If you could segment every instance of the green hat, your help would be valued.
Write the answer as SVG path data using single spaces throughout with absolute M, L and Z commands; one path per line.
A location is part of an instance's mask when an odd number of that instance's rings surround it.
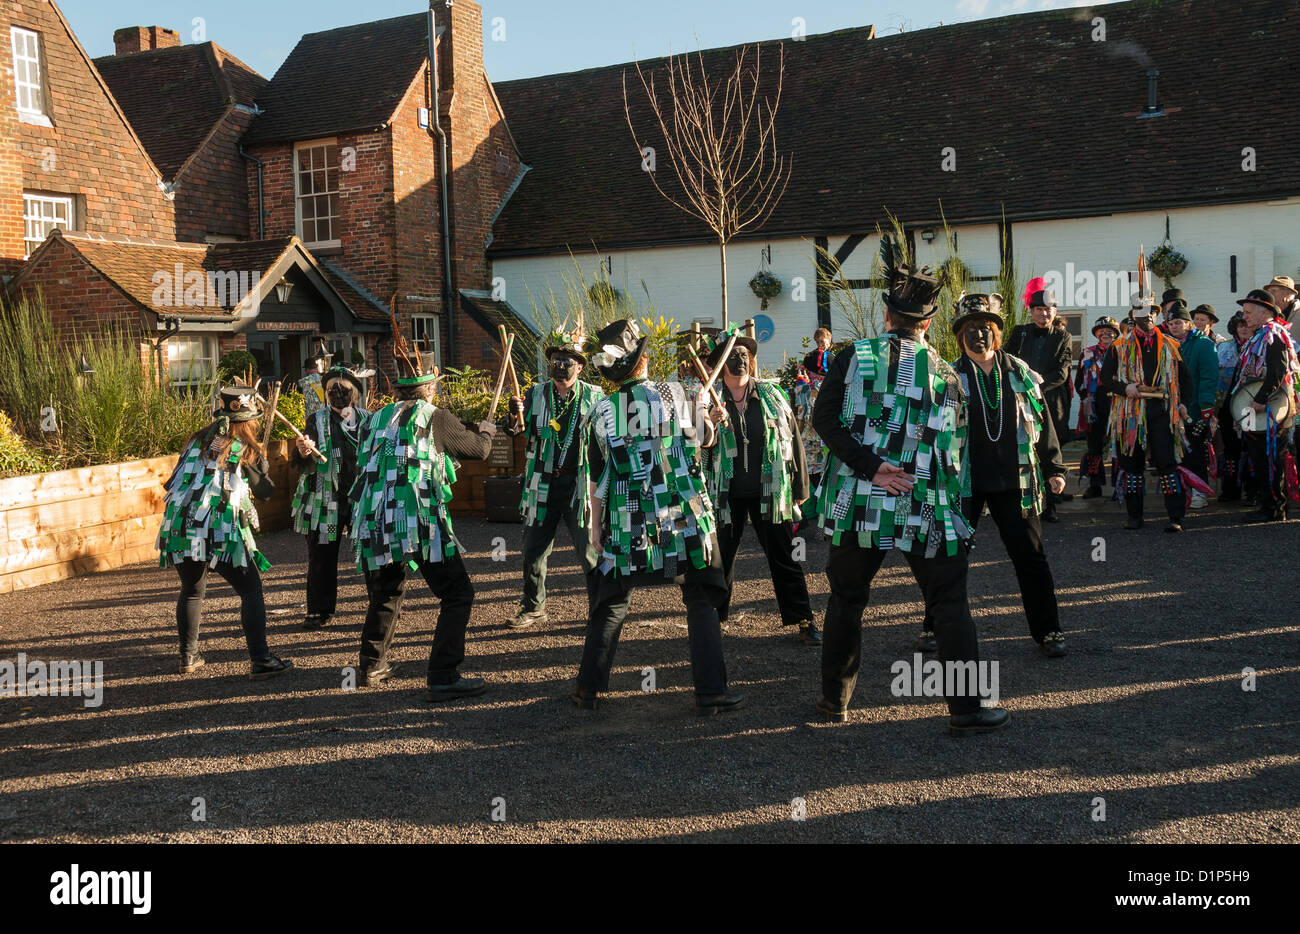
M 735 345 L 745 347 L 752 359 L 757 355 L 758 342 L 743 333 L 743 325 L 737 322 L 730 325 L 725 329 L 717 328 L 701 328 L 702 342 L 701 350 L 703 358 L 708 366 L 716 367 L 722 352 L 730 341 L 733 334 L 737 335 Z

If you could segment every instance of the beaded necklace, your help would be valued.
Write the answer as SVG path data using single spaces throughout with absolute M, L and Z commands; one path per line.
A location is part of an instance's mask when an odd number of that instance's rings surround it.
M 1001 402 L 1001 383 L 1000 370 L 995 361 L 992 371 L 993 381 L 993 399 L 990 400 L 981 366 L 974 365 L 976 379 L 983 402 L 982 410 L 986 436 L 991 442 L 999 442 L 1003 431 L 1005 419 Z M 989 413 L 992 408 L 998 412 L 997 423 L 997 435 L 993 434 L 989 421 Z
M 578 395 L 575 387 L 566 401 L 557 400 L 553 383 L 548 383 L 548 389 L 550 409 L 553 414 L 551 426 L 557 433 L 560 429 L 561 420 L 565 418 L 576 399 Z M 556 466 L 557 468 L 565 462 L 566 455 L 575 435 L 575 427 L 578 419 L 570 417 L 557 457 Z

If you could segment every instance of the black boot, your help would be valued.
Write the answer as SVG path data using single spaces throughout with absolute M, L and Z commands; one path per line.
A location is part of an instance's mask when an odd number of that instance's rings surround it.
M 1125 503 L 1128 513 L 1128 517 L 1124 524 L 1124 529 L 1133 530 L 1141 528 L 1143 524 L 1143 510 L 1141 494 L 1131 493 L 1125 495 Z

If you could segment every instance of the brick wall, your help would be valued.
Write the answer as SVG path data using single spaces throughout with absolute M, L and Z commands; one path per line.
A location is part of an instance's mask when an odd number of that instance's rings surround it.
M 15 291 L 17 295 L 33 300 L 40 294 L 50 312 L 55 329 L 61 338 L 69 338 L 78 333 L 94 332 L 109 325 L 125 329 L 141 328 L 146 321 L 141 310 L 64 242 L 56 240 L 48 245 L 34 263 L 28 265 Z
M 238 151 L 238 142 L 252 120 L 252 115 L 231 107 L 203 147 L 194 155 L 175 181 L 176 240 L 202 242 L 209 234 L 244 238 L 256 236 L 256 220 L 247 195 L 247 164 Z
M 10 26 L 17 25 L 40 33 L 51 128 L 11 119 L 15 97 L 11 54 L 5 53 L 1 97 L 6 113 L 6 134 L 4 150 L 17 147 L 21 178 L 15 186 L 8 156 L 0 165 L 0 183 L 4 184 L 0 255 L 10 268 L 23 254 L 21 220 L 22 189 L 72 195 L 78 200 L 78 226 L 87 231 L 173 239 L 176 233 L 173 203 L 159 188 L 159 178 L 101 84 L 97 74 L 54 6 L 44 0 L 7 0 L 0 8 L 0 35 L 8 36 Z

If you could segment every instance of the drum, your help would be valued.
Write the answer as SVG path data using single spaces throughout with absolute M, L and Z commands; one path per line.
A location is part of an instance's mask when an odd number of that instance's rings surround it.
M 1262 380 L 1256 380 L 1245 384 L 1234 393 L 1229 404 L 1234 420 L 1243 431 L 1267 431 L 1267 420 L 1264 413 L 1255 411 L 1252 406 L 1255 397 L 1262 385 Z M 1281 424 L 1295 413 L 1290 412 L 1290 402 L 1285 389 L 1281 388 L 1268 399 L 1268 408 L 1275 422 Z

